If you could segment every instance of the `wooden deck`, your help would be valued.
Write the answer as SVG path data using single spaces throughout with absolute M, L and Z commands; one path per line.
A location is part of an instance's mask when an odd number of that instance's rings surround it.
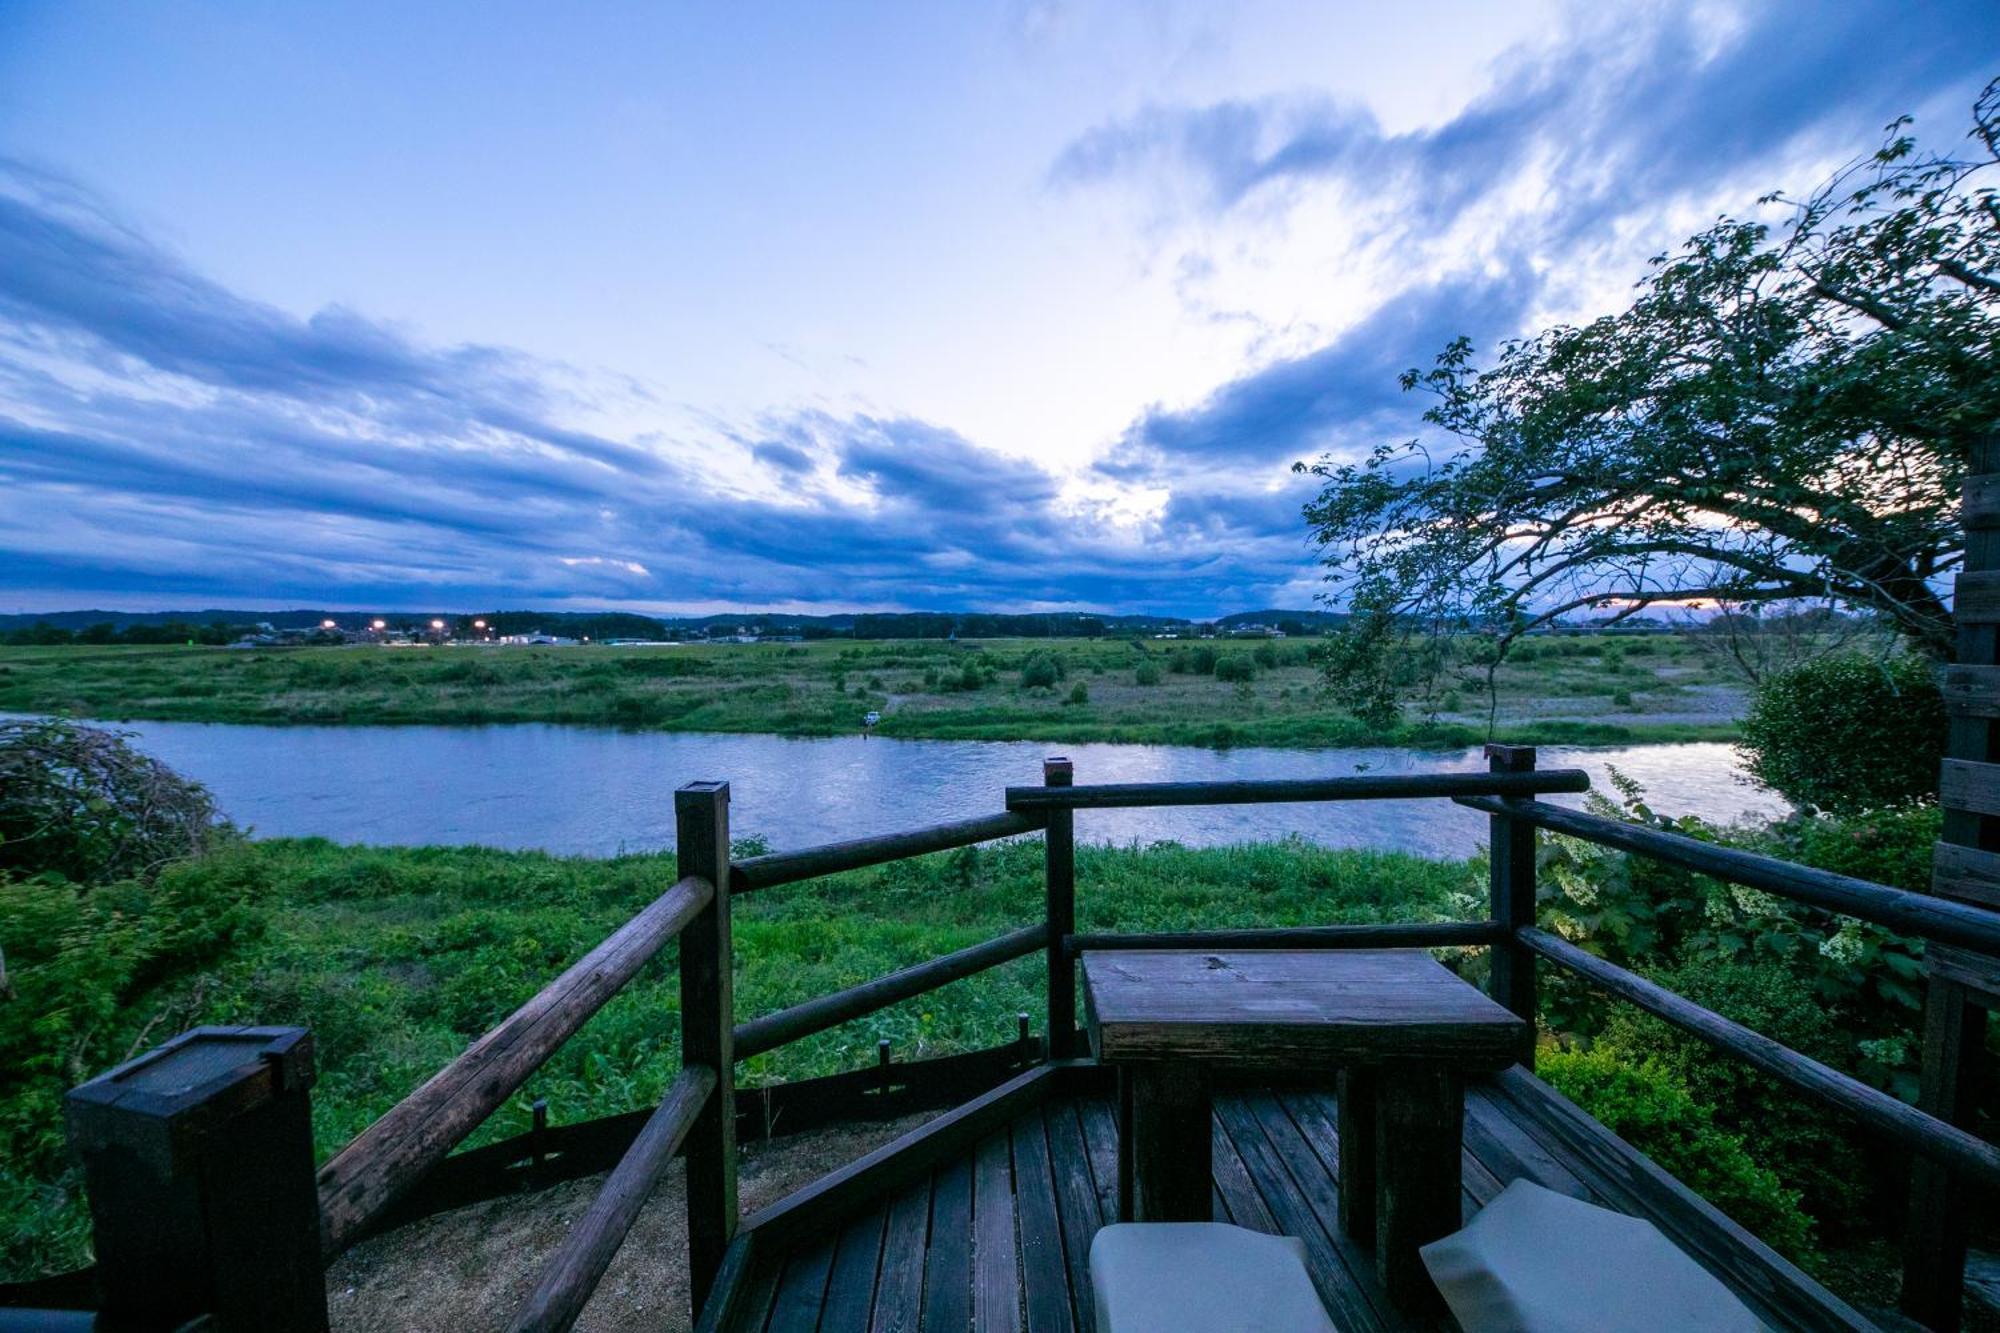
M 1044 1099 L 908 1185 L 860 1203 L 784 1248 L 752 1246 L 749 1266 L 725 1327 L 770 1333 L 1054 1333 L 1093 1327 L 1087 1257 L 1092 1235 L 1116 1215 L 1116 1126 L 1101 1070 L 1077 1071 Z M 1468 1218 L 1516 1177 L 1655 1221 L 1676 1243 L 1725 1281 L 1775 1329 L 1863 1329 L 1875 1327 L 1518 1067 L 1469 1087 L 1461 1193 Z M 1337 1120 L 1332 1092 L 1244 1089 L 1218 1093 L 1214 1119 L 1214 1217 L 1251 1228 L 1303 1238 L 1313 1281 L 1336 1324 L 1349 1332 L 1426 1327 L 1392 1310 L 1374 1276 L 1371 1254 L 1343 1235 L 1337 1222 Z

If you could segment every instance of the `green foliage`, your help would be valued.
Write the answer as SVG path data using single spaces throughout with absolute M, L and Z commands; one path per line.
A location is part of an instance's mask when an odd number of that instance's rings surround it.
M 1078 681 L 1071 690 L 1066 700 L 1067 705 L 1078 706 L 1089 703 L 1089 691 L 1087 686 L 1083 681 Z
M 1795 1260 L 1810 1262 L 1815 1254 L 1811 1219 L 1801 1210 L 1799 1196 L 1751 1158 L 1742 1137 L 1718 1128 L 1711 1113 L 1668 1068 L 1650 1059 L 1638 1058 L 1602 1046 L 1588 1051 L 1544 1050 L 1538 1057 L 1536 1072 L 1595 1118 L 1771 1246 Z
M 1829 1113 L 1794 1090 L 1736 1060 L 1719 1057 L 1706 1043 L 1631 1006 L 1620 1006 L 1606 1024 L 1602 1041 L 1623 1052 L 1644 1052 L 1647 1060 L 1671 1074 L 1697 1101 L 1712 1112 L 1716 1123 L 1748 1144 L 1757 1161 L 1800 1197 L 1808 1214 L 1822 1221 L 1822 1235 L 1832 1243 L 1863 1239 L 1875 1229 L 1868 1198 L 1869 1174 L 1852 1120 Z M 1844 1069 L 1855 1066 L 1857 1053 L 1806 976 L 1766 962 L 1756 965 L 1702 961 L 1652 972 L 1652 981 L 1819 1061 Z
M 1358 463 L 1333 454 L 1304 469 L 1325 483 L 1305 514 L 1339 598 L 1351 612 L 1327 656 L 1329 681 L 1356 714 L 1380 725 L 1388 707 L 1371 682 L 1401 660 L 1391 647 L 1455 625 L 1508 640 L 1565 616 L 1703 599 L 1746 605 L 1831 601 L 1879 618 L 1926 657 L 1947 658 L 1955 629 L 1939 581 L 1964 546 L 1955 506 L 1971 448 L 2000 420 L 2000 214 L 1991 195 L 2000 167 L 2000 81 L 1978 97 L 1966 157 L 1920 153 L 1899 121 L 1878 153 L 1833 177 L 1778 226 L 1726 217 L 1655 262 L 1627 310 L 1507 343 L 1482 367 L 1465 337 L 1446 345 L 1430 369 L 1405 372 L 1403 388 L 1431 394 L 1430 435 L 1384 443 Z
M 47 871 L 84 883 L 151 874 L 167 863 L 202 852 L 225 832 L 208 791 L 128 745 L 124 734 L 58 720 L 0 721 L 0 869 L 30 874 Z
M 1021 685 L 1025 688 L 1052 688 L 1067 674 L 1060 660 L 1048 653 L 1037 653 L 1030 656 L 1021 669 Z
M 1254 648 L 1251 655 L 1256 665 L 1267 670 L 1276 668 L 1279 664 L 1279 651 L 1276 645 L 1267 641 Z
M 1740 743 L 1748 769 L 1762 782 L 1801 807 L 1847 814 L 1934 798 L 1946 734 L 1946 712 L 1931 662 L 1906 655 L 1879 662 L 1858 653 L 1827 657 L 1767 678 L 1756 690 Z
M 372 849 L 304 840 L 247 842 L 165 869 L 151 885 L 127 881 L 88 889 L 51 878 L 0 882 L 0 938 L 18 993 L 0 1007 L 0 1282 L 71 1268 L 86 1260 L 83 1201 L 60 1141 L 60 1096 L 67 1087 L 194 1023 L 303 1023 L 315 1030 L 320 1077 L 313 1096 L 315 1147 L 323 1160 L 656 896 L 673 880 L 671 855 L 594 860 L 465 848 Z M 1038 916 L 1044 893 L 1041 845 L 1032 839 L 953 851 L 800 884 L 742 900 L 735 910 L 738 1018 L 755 1017 L 984 940 Z M 1212 850 L 1078 846 L 1079 928 L 1092 931 L 1443 919 L 1466 865 L 1286 842 Z M 646 968 L 479 1132 L 475 1144 L 525 1131 L 533 1098 L 546 1097 L 561 1123 L 653 1106 L 676 1069 L 677 980 L 670 953 Z M 984 973 L 744 1063 L 744 1083 L 813 1076 L 871 1064 L 878 1038 L 911 1059 L 1011 1040 L 1015 1013 L 1041 1011 L 1039 956 Z
M 1231 654 L 1220 657 L 1215 663 L 1213 670 L 1216 680 L 1226 682 L 1247 682 L 1253 679 L 1256 673 L 1256 666 L 1250 656 L 1239 654 Z
M 1162 678 L 1160 666 L 1150 659 L 1138 664 L 1134 671 L 1134 683 L 1141 686 L 1158 686 Z

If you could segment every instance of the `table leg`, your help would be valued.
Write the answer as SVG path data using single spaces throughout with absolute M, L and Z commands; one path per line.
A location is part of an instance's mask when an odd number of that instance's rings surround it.
M 1339 1218 L 1344 1233 L 1364 1244 L 1373 1244 L 1375 1233 L 1375 1106 L 1376 1086 L 1369 1070 L 1341 1070 L 1338 1075 L 1337 1103 Z
M 1376 1204 L 1375 1257 L 1377 1273 L 1394 1304 L 1411 1311 L 1443 1309 L 1442 1302 L 1418 1254 L 1418 1247 L 1456 1231 L 1461 1225 L 1463 1090 L 1460 1076 L 1449 1070 L 1422 1066 L 1405 1068 L 1390 1066 L 1375 1073 L 1375 1131 Z
M 1207 1076 L 1197 1065 L 1120 1065 L 1120 1217 L 1127 1221 L 1210 1221 L 1212 1216 L 1212 1171 L 1211 1104 Z

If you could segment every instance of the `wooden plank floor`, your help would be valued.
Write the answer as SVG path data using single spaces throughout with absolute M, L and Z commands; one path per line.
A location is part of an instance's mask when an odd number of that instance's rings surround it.
M 760 1256 L 748 1279 L 731 1328 L 758 1333 L 1090 1333 L 1089 1242 L 1101 1225 L 1116 1220 L 1116 1129 L 1108 1097 L 1057 1097 L 1023 1114 L 968 1153 L 788 1253 Z M 1546 1087 L 1517 1071 L 1468 1089 L 1463 1160 L 1463 1204 L 1467 1218 L 1518 1177 L 1625 1212 L 1653 1217 L 1668 1235 L 1734 1287 L 1766 1321 L 1785 1329 L 1853 1329 L 1873 1327 L 1672 1184 L 1581 1138 L 1603 1129 L 1564 1121 L 1561 1106 L 1543 1105 Z M 1337 1218 L 1337 1117 L 1331 1092 L 1245 1091 L 1217 1096 L 1214 1119 L 1214 1217 L 1256 1230 L 1302 1238 L 1313 1282 L 1336 1323 L 1349 1333 L 1435 1327 L 1394 1311 L 1374 1277 L 1371 1254 L 1342 1234 Z

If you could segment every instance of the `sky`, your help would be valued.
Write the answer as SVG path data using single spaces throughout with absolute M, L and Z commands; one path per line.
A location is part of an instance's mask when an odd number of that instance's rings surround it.
M 1313 488 L 1290 464 L 1422 434 L 1421 405 L 1395 382 L 1461 333 L 1479 345 L 1620 308 L 1653 255 L 1776 188 L 1804 194 L 1906 112 L 1939 144 L 1963 134 L 1974 94 L 2000 67 L 2000 5 L 1973 3 L 1074 4 L 1061 0 L 849 5 L 36 3 L 0 0 L 0 611 L 239 607 L 1064 610 L 1192 615 L 1311 605 L 1323 582 L 1300 510 Z

